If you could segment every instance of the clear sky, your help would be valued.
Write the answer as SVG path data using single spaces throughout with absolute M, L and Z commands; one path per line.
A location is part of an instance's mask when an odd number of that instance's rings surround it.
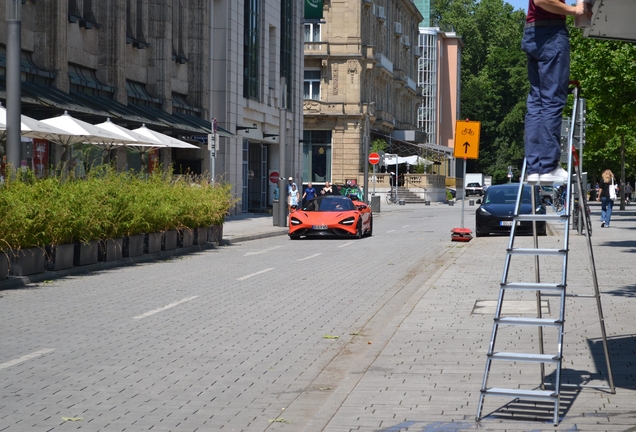
M 522 9 L 527 12 L 528 0 L 504 0 L 508 3 L 511 4 L 514 8 L 515 9 Z

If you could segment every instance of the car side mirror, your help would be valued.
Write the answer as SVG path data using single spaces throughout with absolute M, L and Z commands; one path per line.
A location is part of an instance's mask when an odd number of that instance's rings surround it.
M 361 211 L 366 209 L 367 207 L 367 205 L 360 205 L 356 207 L 359 209 L 357 210 Z

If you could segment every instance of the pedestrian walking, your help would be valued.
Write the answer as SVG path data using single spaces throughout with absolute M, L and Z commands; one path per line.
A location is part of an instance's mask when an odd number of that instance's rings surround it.
M 629 204 L 631 201 L 631 197 L 633 189 L 632 188 L 631 184 L 628 182 L 627 182 L 624 187 L 625 199 L 626 205 L 630 205 Z
M 295 183 L 291 185 L 291 189 L 288 195 L 288 211 L 291 212 L 296 210 L 298 206 L 299 200 L 299 192 Z
M 560 143 L 561 135 L 562 113 L 566 103 L 568 94 L 570 67 L 570 47 L 569 36 L 566 25 L 566 15 L 581 16 L 586 15 L 591 16 L 591 11 L 586 10 L 584 2 L 571 6 L 566 4 L 564 0 L 529 0 L 528 10 L 521 48 L 527 54 L 530 89 L 527 101 L 527 113 L 525 119 L 525 155 L 527 164 L 528 182 L 542 182 L 563 183 L 568 180 L 568 174 L 559 164 L 561 154 Z
M 315 189 L 313 187 L 311 182 L 309 182 L 306 189 L 305 190 L 302 197 L 305 203 L 315 198 L 317 193 Z
M 601 215 L 601 227 L 610 227 L 610 223 L 614 202 L 617 197 L 616 189 L 617 183 L 611 170 L 606 169 L 601 176 L 601 181 L 599 182 L 600 194 L 600 199 L 602 208 Z

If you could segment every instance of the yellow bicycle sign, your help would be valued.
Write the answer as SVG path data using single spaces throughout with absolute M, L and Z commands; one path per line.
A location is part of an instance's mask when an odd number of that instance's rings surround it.
M 454 147 L 454 155 L 456 158 L 469 159 L 477 159 L 479 152 L 479 144 L 481 123 L 477 121 L 457 121 L 456 123 Z

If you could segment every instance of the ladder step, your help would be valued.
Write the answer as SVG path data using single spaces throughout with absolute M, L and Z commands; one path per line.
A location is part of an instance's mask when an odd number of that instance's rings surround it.
M 514 216 L 514 219 L 522 221 L 560 221 L 568 219 L 569 215 L 565 214 L 561 215 L 557 214 L 523 214 Z
M 500 285 L 504 289 L 521 290 L 544 291 L 558 291 L 560 292 L 564 290 L 565 286 L 561 284 L 545 283 L 538 283 L 513 282 L 509 283 L 504 283 Z
M 553 319 L 549 318 L 539 318 L 517 317 L 500 317 L 500 318 L 494 318 L 495 324 L 502 325 L 519 325 L 532 326 L 555 327 L 562 327 L 563 321 Z
M 550 249 L 528 248 L 514 248 L 512 249 L 507 249 L 507 254 L 529 255 L 552 256 L 562 256 L 567 254 L 567 250 L 563 249 Z
M 518 389 L 496 388 L 481 389 L 481 393 L 487 395 L 510 397 L 541 401 L 555 401 L 559 398 L 557 392 L 552 390 L 524 390 Z
M 559 364 L 562 358 L 559 355 L 549 354 L 517 353 L 507 352 L 497 352 L 488 356 L 492 359 L 495 360 L 511 361 L 526 362 L 542 363 Z

